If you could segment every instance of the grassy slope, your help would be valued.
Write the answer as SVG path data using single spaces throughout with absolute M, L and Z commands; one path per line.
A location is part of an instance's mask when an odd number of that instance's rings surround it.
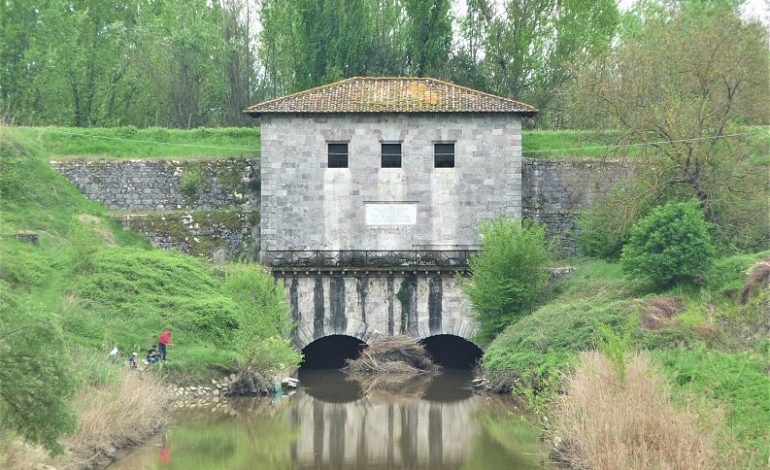
M 253 322 L 253 318 L 244 318 L 246 296 L 241 296 L 234 284 L 249 276 L 260 276 L 260 267 L 215 266 L 183 254 L 153 249 L 143 236 L 124 230 L 106 218 L 104 208 L 87 200 L 63 176 L 51 170 L 41 152 L 6 138 L 0 141 L 0 286 L 0 294 L 11 296 L 14 304 L 30 305 L 55 313 L 70 344 L 104 352 L 116 345 L 123 351 L 137 350 L 142 356 L 165 326 L 174 328 L 174 346 L 170 352 L 169 368 L 186 372 L 199 372 L 216 365 L 229 366 L 236 353 L 232 339 L 240 325 Z M 25 231 L 37 232 L 40 236 L 40 246 L 17 241 L 13 234 Z M 278 325 L 269 325 L 265 332 L 279 331 Z
M 636 347 L 651 350 L 667 376 L 680 406 L 695 407 L 707 415 L 709 409 L 719 409 L 725 414 L 724 433 L 735 438 L 749 459 L 748 465 L 758 465 L 770 458 L 770 387 L 768 341 L 760 338 L 740 338 L 739 333 L 766 316 L 767 293 L 747 306 L 738 306 L 737 295 L 746 278 L 745 271 L 760 259 L 770 256 L 767 252 L 735 256 L 718 261 L 711 274 L 709 285 L 700 291 L 675 290 L 662 294 L 675 298 L 686 308 L 665 327 L 655 331 L 639 331 L 636 336 Z M 645 301 L 653 297 L 647 286 L 624 279 L 619 264 L 595 260 L 574 260 L 578 271 L 558 282 L 543 306 L 502 333 L 488 348 L 485 357 L 485 365 L 494 371 L 519 377 L 524 387 L 546 387 L 569 368 L 577 352 L 594 348 L 598 339 L 595 324 L 600 321 L 620 333 L 632 313 L 644 311 Z M 728 325 L 743 325 L 737 329 Z
M 0 139 L 5 135 L 27 146 L 36 145 L 43 154 L 53 158 L 174 158 L 178 159 L 228 157 L 258 157 L 260 150 L 260 128 L 202 128 L 190 130 L 158 128 L 138 129 L 134 127 L 102 128 L 26 127 L 0 127 Z M 622 135 L 617 132 L 523 130 L 522 150 L 524 157 L 560 159 L 581 158 L 617 158 L 639 154 L 639 149 L 620 146 Z M 762 150 L 770 146 L 770 132 L 750 137 Z M 749 127 L 744 132 L 762 131 L 762 127 Z
M 260 128 L 202 128 L 189 130 L 158 128 L 137 129 L 133 127 L 101 128 L 23 127 L 0 127 L 0 138 L 12 139 L 26 147 L 35 146 L 39 154 L 58 159 L 73 158 L 170 158 L 181 159 L 226 157 L 247 158 L 260 156 Z

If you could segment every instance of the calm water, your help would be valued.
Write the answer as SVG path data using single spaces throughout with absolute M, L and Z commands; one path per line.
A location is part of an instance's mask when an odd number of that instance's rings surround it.
M 299 376 L 303 384 L 297 392 L 274 403 L 266 399 L 242 399 L 233 404 L 235 414 L 212 410 L 191 410 L 175 414 L 174 425 L 162 436 L 124 456 L 111 469 L 283 469 L 543 469 L 546 453 L 538 438 L 538 433 L 518 412 L 511 400 L 472 394 L 467 372 L 447 371 L 438 376 L 403 379 L 392 377 L 354 381 L 335 371 L 309 371 Z

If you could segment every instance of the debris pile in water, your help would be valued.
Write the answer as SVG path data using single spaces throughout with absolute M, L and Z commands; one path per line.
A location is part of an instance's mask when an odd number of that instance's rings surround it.
M 365 374 L 382 373 L 398 373 L 403 374 L 435 372 L 440 368 L 430 357 L 422 344 L 410 337 L 402 335 L 398 336 L 377 338 L 366 348 L 362 351 L 359 358 L 352 360 L 347 360 L 347 364 L 344 370 L 349 373 L 361 373 Z

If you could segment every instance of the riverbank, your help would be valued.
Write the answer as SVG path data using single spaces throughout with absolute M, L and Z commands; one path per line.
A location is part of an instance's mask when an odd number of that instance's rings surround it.
M 770 290 L 766 283 L 756 283 L 750 269 L 770 255 L 768 251 L 729 257 L 717 260 L 706 285 L 699 289 L 676 289 L 655 293 L 647 285 L 624 278 L 618 264 L 589 259 L 575 260 L 576 270 L 571 276 L 557 281 L 538 309 L 505 330 L 488 346 L 483 361 L 488 387 L 522 396 L 539 415 L 544 434 L 553 446 L 556 458 L 578 468 L 615 468 L 612 463 L 622 455 L 633 468 L 655 468 L 655 460 L 643 461 L 624 451 L 641 445 L 660 450 L 659 460 L 669 462 L 671 468 L 764 468 L 770 457 L 770 373 L 770 342 Z M 662 431 L 653 432 L 665 422 L 677 423 L 681 428 L 677 440 Z M 742 300 L 742 292 L 750 292 L 749 298 Z M 678 445 L 662 444 L 662 438 Z
M 152 421 L 168 405 L 157 397 L 144 406 L 142 400 L 155 394 L 151 378 L 193 383 L 242 367 L 273 371 L 296 365 L 300 356 L 284 339 L 292 327 L 283 289 L 256 263 L 215 263 L 182 254 L 152 248 L 142 235 L 125 230 L 107 217 L 105 208 L 88 200 L 66 179 L 50 168 L 44 154 L 33 141 L 20 143 L 4 135 L 0 142 L 0 208 L 3 231 L 0 235 L 0 375 L 3 424 L 0 428 L 0 461 L 29 462 L 23 455 L 41 453 L 38 443 L 48 451 L 77 455 L 62 468 L 88 468 L 95 454 L 111 455 L 125 443 L 137 442 L 163 426 L 163 421 Z M 168 360 L 153 373 L 140 374 L 143 382 L 134 384 L 137 390 L 127 390 L 120 373 L 101 367 L 109 361 L 107 353 L 115 347 L 124 354 L 116 369 L 127 371 L 127 356 L 136 351 L 141 358 L 167 328 L 174 332 Z M 21 446 L 14 444 L 23 438 L 30 444 Z M 141 412 L 134 426 L 133 411 Z

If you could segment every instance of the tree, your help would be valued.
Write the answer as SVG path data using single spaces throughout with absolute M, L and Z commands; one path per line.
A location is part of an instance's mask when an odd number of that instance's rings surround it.
M 586 59 L 608 49 L 618 23 L 617 5 L 611 0 L 592 1 L 588 0 L 512 0 L 505 3 L 503 15 L 486 16 L 489 22 L 484 58 L 484 69 L 492 91 L 505 96 L 511 96 L 530 102 L 539 108 L 546 109 L 550 107 L 559 87 L 571 80 L 573 70 L 577 70 Z M 539 117 L 540 121 L 550 119 L 547 112 Z
M 17 302 L 6 289 L 5 285 L 0 280 L 0 421 L 4 427 L 12 429 L 29 442 L 40 444 L 52 452 L 58 452 L 62 450 L 56 439 L 75 428 L 75 418 L 67 402 L 74 392 L 75 384 L 70 371 L 61 335 L 53 320 L 38 311 L 36 307 Z
M 682 284 L 697 284 L 702 282 L 711 264 L 714 251 L 708 230 L 709 226 L 697 201 L 693 200 L 686 202 L 672 202 L 657 208 L 638 222 L 631 231 L 629 242 L 623 248 L 621 259 L 622 268 L 628 277 L 644 277 L 660 289 Z
M 490 341 L 509 324 L 530 311 L 534 306 L 549 277 L 546 265 L 549 258 L 549 251 L 545 243 L 545 231 L 540 225 L 498 218 L 483 223 L 480 228 L 481 238 L 481 252 L 470 259 L 469 264 L 472 275 L 471 279 L 462 285 L 474 308 L 479 325 L 478 339 L 485 344 Z
M 451 50 L 453 34 L 449 0 L 402 0 L 408 16 L 408 61 L 410 74 L 418 76 L 426 76 L 443 77 Z
M 686 9 L 674 12 L 673 17 L 655 17 L 647 21 L 633 38 L 577 73 L 570 93 L 573 116 L 584 116 L 586 125 L 620 128 L 627 142 L 647 144 L 647 158 L 638 160 L 638 172 L 659 203 L 675 197 L 693 197 L 698 200 L 723 241 L 739 240 L 739 246 L 757 246 L 767 240 L 768 204 L 766 193 L 767 159 L 751 160 L 752 144 L 741 125 L 748 123 L 766 123 L 770 118 L 767 103 L 770 99 L 769 93 L 767 33 L 760 25 L 743 22 L 729 10 L 718 9 L 711 13 Z M 731 211 L 728 207 L 745 205 L 745 201 L 751 201 L 751 208 L 744 207 L 740 212 Z

